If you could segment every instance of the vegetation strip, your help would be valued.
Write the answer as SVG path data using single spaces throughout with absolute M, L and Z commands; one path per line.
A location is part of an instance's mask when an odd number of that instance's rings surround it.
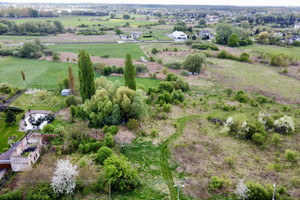
M 196 115 L 192 115 L 194 116 L 188 116 L 181 118 L 177 120 L 178 124 L 178 127 L 176 132 L 164 142 L 161 146 L 161 159 L 160 157 L 161 164 L 161 168 L 163 176 L 164 179 L 169 189 L 171 198 L 172 200 L 176 200 L 177 198 L 177 188 L 174 187 L 175 184 L 173 179 L 171 171 L 169 165 L 168 160 L 168 156 L 169 152 L 168 149 L 168 145 L 180 136 L 182 135 L 183 131 L 187 121 L 199 117 Z

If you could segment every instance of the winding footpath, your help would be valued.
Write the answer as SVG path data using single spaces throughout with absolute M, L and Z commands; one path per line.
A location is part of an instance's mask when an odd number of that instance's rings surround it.
M 187 122 L 188 121 L 200 117 L 196 115 L 192 115 L 192 116 L 183 117 L 176 120 L 176 121 L 178 125 L 176 132 L 164 142 L 162 143 L 160 151 L 161 151 L 161 159 L 160 157 L 161 168 L 164 180 L 167 185 L 169 189 L 171 200 L 177 200 L 177 188 L 173 186 L 175 185 L 169 165 L 168 160 L 168 156 L 170 153 L 168 150 L 168 145 L 183 134 L 183 131 Z M 180 192 L 180 199 L 182 199 L 182 195 Z

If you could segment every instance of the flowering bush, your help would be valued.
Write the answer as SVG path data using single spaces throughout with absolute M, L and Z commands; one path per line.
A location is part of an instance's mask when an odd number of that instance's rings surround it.
M 73 194 L 73 192 L 76 186 L 75 179 L 79 174 L 76 164 L 74 167 L 69 160 L 58 160 L 58 161 L 56 168 L 56 172 L 55 170 L 54 175 L 52 178 L 51 183 L 52 188 L 56 194 Z
M 242 139 L 246 139 L 247 132 L 249 131 L 249 128 L 246 121 L 244 116 L 240 115 L 237 115 L 236 117 L 235 115 L 233 119 L 231 116 L 227 118 L 226 123 L 225 121 L 224 127 L 222 131 L 223 132 L 231 133 L 232 134 L 238 138 Z
M 250 193 L 249 195 L 250 191 L 247 186 L 244 182 L 244 180 L 241 180 L 237 186 L 236 189 L 235 193 L 237 198 L 237 199 L 246 200 L 250 195 Z
M 275 131 L 281 133 L 288 133 L 295 130 L 295 127 L 294 122 L 292 118 L 286 115 L 284 115 L 284 116 L 277 120 L 276 119 L 274 123 L 275 129 Z

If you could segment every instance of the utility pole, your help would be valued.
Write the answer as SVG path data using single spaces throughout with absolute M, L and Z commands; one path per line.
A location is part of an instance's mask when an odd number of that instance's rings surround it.
M 274 188 L 272 199 L 273 200 L 275 200 L 275 196 L 276 190 L 277 182 L 279 178 L 279 175 L 281 175 L 281 174 L 280 172 L 278 176 L 276 180 L 276 181 L 273 186 Z
M 174 187 L 177 187 L 178 191 L 177 200 L 180 200 L 179 196 L 180 194 L 180 187 L 183 187 L 184 189 L 185 185 L 181 185 L 180 183 L 176 183 L 178 184 L 174 185 Z

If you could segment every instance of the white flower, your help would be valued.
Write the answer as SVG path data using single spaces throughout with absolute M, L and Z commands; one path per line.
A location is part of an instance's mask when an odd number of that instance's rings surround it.
M 267 122 L 267 120 L 268 114 L 261 112 L 260 111 L 258 118 L 258 120 L 260 123 L 265 125 Z
M 235 193 L 237 198 L 242 200 L 246 200 L 250 195 L 250 191 L 247 187 L 247 186 L 244 182 L 244 180 L 241 180 L 237 186 L 236 189 Z
M 274 126 L 279 129 L 283 129 L 286 133 L 290 133 L 288 132 L 293 131 L 295 130 L 295 127 L 294 122 L 292 118 L 286 115 L 283 116 L 285 117 L 282 117 L 274 122 Z
M 249 127 L 247 127 L 247 123 L 245 120 L 242 124 L 241 128 L 242 132 L 248 132 L 249 131 Z
M 230 115 L 230 117 L 228 117 L 224 125 L 225 126 L 230 127 L 234 122 L 233 123 L 233 119 Z
M 54 175 L 52 178 L 51 185 L 55 193 L 60 194 L 58 193 L 65 194 L 73 194 L 73 192 L 76 186 L 75 179 L 79 174 L 76 164 L 74 167 L 69 161 L 70 160 L 58 160 L 58 162 L 56 168 L 56 172 L 55 170 Z

